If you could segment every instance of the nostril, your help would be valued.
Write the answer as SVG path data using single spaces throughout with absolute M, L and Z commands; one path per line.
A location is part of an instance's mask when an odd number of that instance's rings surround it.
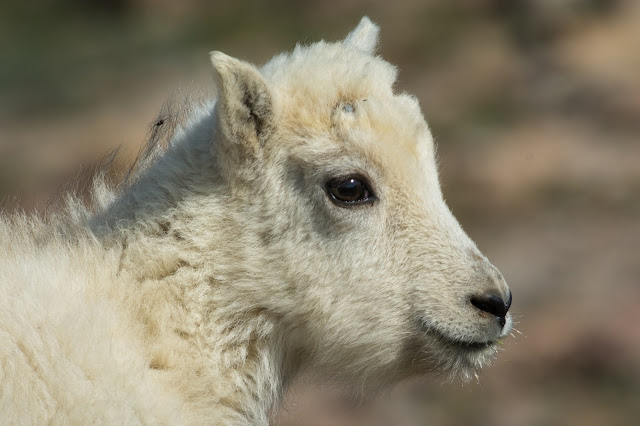
M 507 312 L 510 308 L 512 303 L 512 294 L 510 290 L 508 294 L 508 299 L 506 303 L 506 310 Z
M 480 310 L 491 314 L 501 318 L 505 318 L 511 301 L 511 297 L 510 295 L 507 303 L 499 296 L 494 293 L 486 293 L 481 295 L 472 296 L 470 300 L 471 304 Z

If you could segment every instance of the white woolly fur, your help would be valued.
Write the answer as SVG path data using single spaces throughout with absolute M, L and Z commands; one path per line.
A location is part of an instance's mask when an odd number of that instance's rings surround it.
M 507 299 L 509 290 L 500 274 L 476 248 L 445 205 L 439 187 L 433 141 L 418 104 L 411 95 L 393 93 L 397 69 L 374 54 L 379 28 L 365 18 L 343 42 L 318 42 L 275 57 L 261 69 L 218 52 L 211 53 L 218 97 L 195 109 L 165 148 L 157 147 L 128 182 L 112 188 L 97 177 L 90 207 L 69 196 L 66 207 L 43 219 L 17 214 L 0 217 L 0 418 L 4 424 L 175 424 L 268 425 L 288 384 L 301 371 L 366 390 L 418 375 L 441 374 L 469 377 L 493 356 L 496 340 L 509 332 L 511 317 L 503 324 L 468 301 L 475 295 L 491 291 Z M 347 178 L 358 178 L 368 186 L 368 202 L 347 204 L 332 199 L 326 183 Z

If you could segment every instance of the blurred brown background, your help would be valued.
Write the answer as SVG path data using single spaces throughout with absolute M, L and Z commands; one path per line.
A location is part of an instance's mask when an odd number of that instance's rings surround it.
M 123 145 L 125 154 L 132 156 L 145 138 L 146 130 L 168 95 L 178 90 L 210 90 L 208 51 L 216 49 L 259 64 L 296 43 L 340 39 L 366 14 L 382 27 L 381 55 L 401 68 L 398 89 L 417 94 L 438 143 L 444 193 L 455 214 L 484 253 L 502 270 L 514 294 L 513 309 L 519 333 L 506 340 L 498 360 L 481 374 L 479 383 L 442 384 L 437 380 L 403 384 L 370 404 L 354 408 L 339 399 L 340 389 L 318 389 L 304 381 L 291 392 L 277 422 L 283 425 L 639 425 L 640 395 L 640 2 L 632 0 L 487 0 L 373 1 L 337 0 L 300 2 L 291 0 L 270 1 L 32 0 L 0 5 L 0 204 L 7 210 L 18 204 L 28 210 L 42 208 L 61 183 L 114 147 Z

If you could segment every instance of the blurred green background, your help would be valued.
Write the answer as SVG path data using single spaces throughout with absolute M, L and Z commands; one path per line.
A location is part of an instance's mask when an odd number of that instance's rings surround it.
M 126 156 L 133 156 L 143 141 L 149 125 L 170 93 L 212 90 L 208 54 L 213 49 L 260 64 L 298 42 L 341 39 L 366 14 L 382 27 L 380 55 L 401 68 L 397 88 L 417 95 L 439 146 L 440 165 L 444 195 L 467 232 L 504 274 L 514 294 L 513 310 L 519 333 L 505 341 L 504 349 L 492 366 L 481 373 L 479 383 L 447 384 L 429 380 L 405 384 L 356 409 L 343 402 L 340 389 L 318 388 L 304 379 L 291 391 L 276 424 L 296 425 L 638 425 L 640 402 L 640 1 L 560 0 L 301 1 L 33 0 L 0 4 L 0 204 L 5 208 L 41 209 L 64 180 L 73 178 L 81 164 L 90 165 L 110 149 L 121 145 Z

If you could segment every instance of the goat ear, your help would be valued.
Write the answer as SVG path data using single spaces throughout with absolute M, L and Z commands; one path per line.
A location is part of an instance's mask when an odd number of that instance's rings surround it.
M 346 45 L 371 54 L 374 54 L 378 43 L 379 27 L 375 24 L 366 16 L 364 16 L 356 28 L 349 33 L 343 42 Z
M 266 84 L 256 67 L 248 63 L 215 51 L 210 53 L 218 94 L 216 105 L 218 125 L 224 136 L 230 142 L 244 145 L 252 151 L 263 145 L 270 135 L 273 129 L 273 108 L 271 94 Z

